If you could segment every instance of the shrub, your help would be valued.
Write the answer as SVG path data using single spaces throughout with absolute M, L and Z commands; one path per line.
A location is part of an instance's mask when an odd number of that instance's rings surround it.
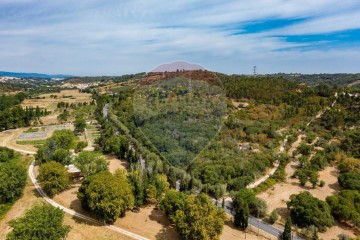
M 68 173 L 66 168 L 61 164 L 54 161 L 50 161 L 41 165 L 39 169 L 38 182 L 39 180 L 40 185 L 49 196 L 53 196 L 65 190 L 69 187 L 70 183 L 70 174 Z
M 9 225 L 14 229 L 7 235 L 6 240 L 15 240 L 19 239 L 26 240 L 38 239 L 57 240 L 65 239 L 69 232 L 72 227 L 64 225 L 63 226 L 64 212 L 58 208 L 55 208 L 47 204 L 45 205 L 36 205 L 31 209 L 27 211 L 23 217 L 10 221 Z

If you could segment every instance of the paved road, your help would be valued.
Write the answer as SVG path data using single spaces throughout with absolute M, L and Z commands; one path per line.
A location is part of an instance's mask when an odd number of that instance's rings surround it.
M 254 226 L 252 227 L 258 228 L 263 231 L 269 234 L 278 238 L 280 238 L 283 232 L 283 230 L 265 222 L 260 219 L 250 216 L 249 219 L 249 225 Z M 232 216 L 233 216 L 231 209 L 231 203 L 227 202 L 224 207 L 224 211 L 228 214 Z M 303 240 L 303 239 L 297 236 L 293 236 L 293 240 Z M 216 200 L 212 198 L 213 203 L 215 204 Z M 218 202 L 218 206 L 221 207 L 221 202 Z
M 131 232 L 125 230 L 121 228 L 117 227 L 113 225 L 109 225 L 105 224 L 105 225 L 101 222 L 94 219 L 78 213 L 59 204 L 47 196 L 47 195 L 42 189 L 39 185 L 35 177 L 33 172 L 34 166 L 34 162 L 31 162 L 33 163 L 29 166 L 28 173 L 30 177 L 30 178 L 39 194 L 50 204 L 55 207 L 59 208 L 72 216 L 85 220 L 94 224 L 101 225 L 109 229 L 125 235 L 132 238 L 136 240 L 148 240 L 147 238 L 143 237 Z

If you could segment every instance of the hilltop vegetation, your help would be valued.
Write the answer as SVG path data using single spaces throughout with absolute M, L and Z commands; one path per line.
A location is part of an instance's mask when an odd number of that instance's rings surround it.
M 163 157 L 176 166 L 186 166 L 207 144 L 210 139 L 215 136 L 221 125 L 222 118 L 226 111 L 226 107 L 222 93 L 222 89 L 215 85 L 210 85 L 203 81 L 192 80 L 187 78 L 174 78 L 157 81 L 150 85 L 145 85 L 137 89 L 135 93 L 134 100 L 135 121 L 137 125 L 148 139 L 153 143 Z

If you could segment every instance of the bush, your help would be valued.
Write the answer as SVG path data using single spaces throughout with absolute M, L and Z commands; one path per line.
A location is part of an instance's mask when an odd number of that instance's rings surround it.
M 356 190 L 360 191 L 360 173 L 356 172 L 347 172 L 349 173 L 344 173 L 339 176 L 338 179 L 339 184 L 345 189 Z
M 59 148 L 57 149 L 56 149 L 52 156 L 52 160 L 56 162 L 61 163 L 63 165 L 69 165 L 71 161 L 71 156 L 69 150 L 63 149 L 64 148 Z
M 323 187 L 325 185 L 325 181 L 323 180 L 321 180 L 319 184 L 320 187 Z
M 269 219 L 271 224 L 273 224 L 278 220 L 279 216 L 276 210 L 273 210 L 270 215 Z
M 16 200 L 21 196 L 26 183 L 27 175 L 26 168 L 16 163 L 10 162 L 0 163 L 0 204 L 12 202 Z
M 11 149 L 9 149 L 5 147 L 0 147 L 0 163 L 2 162 L 6 162 L 10 160 L 14 157 L 14 151 Z
M 88 146 L 88 143 L 85 141 L 79 141 L 77 144 L 75 151 L 78 152 L 79 152 Z
M 71 227 L 64 225 L 63 226 L 64 212 L 58 208 L 55 208 L 47 204 L 45 205 L 37 205 L 32 208 L 26 212 L 24 216 L 15 220 L 10 221 L 9 225 L 14 229 L 7 235 L 6 240 L 17 240 L 19 239 L 26 240 L 40 239 L 55 240 L 65 239 L 70 231 Z
M 69 187 L 70 183 L 70 174 L 68 173 L 66 168 L 61 164 L 54 161 L 50 161 L 40 166 L 39 171 L 38 180 L 40 184 L 40 185 L 44 190 L 45 192 L 49 194 L 50 197 L 55 195 L 65 190 Z

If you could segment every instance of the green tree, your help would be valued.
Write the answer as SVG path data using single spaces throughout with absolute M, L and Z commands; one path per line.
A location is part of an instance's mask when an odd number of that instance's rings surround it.
M 52 155 L 51 159 L 56 162 L 60 163 L 64 165 L 69 165 L 71 161 L 71 156 L 69 150 L 63 149 L 64 148 L 59 148 L 55 150 L 55 151 Z
M 9 224 L 13 229 L 6 237 L 7 240 L 16 240 L 20 239 L 25 240 L 41 239 L 54 240 L 58 240 L 65 239 L 70 231 L 71 227 L 63 224 L 64 212 L 58 208 L 55 208 L 47 204 L 42 205 L 36 205 L 25 213 L 23 217 L 10 221 Z
M 88 145 L 87 141 L 79 141 L 76 146 L 75 151 L 78 152 L 79 152 L 88 146 Z
M 218 239 L 222 231 L 225 217 L 224 211 L 220 208 L 215 207 L 208 196 L 202 193 L 196 196 L 192 195 L 187 197 L 185 204 L 182 210 L 177 210 L 174 217 L 172 219 L 178 231 L 184 240 L 201 240 Z
M 82 173 L 86 176 L 92 175 L 108 169 L 108 162 L 98 153 L 90 151 L 83 151 L 76 157 L 74 161 L 74 165 L 81 170 Z
M 312 196 L 309 192 L 306 191 L 296 195 L 294 194 L 290 196 L 290 200 L 287 204 L 290 211 L 290 215 L 293 223 L 302 228 L 307 227 L 313 225 L 319 229 L 319 231 L 325 231 L 327 226 L 328 227 L 332 226 L 334 220 L 331 214 L 331 210 L 329 206 L 326 202 L 320 200 Z
M 101 172 L 86 178 L 79 189 L 78 197 L 81 201 L 83 207 L 95 213 L 99 218 L 105 222 L 114 222 L 119 217 L 124 215 L 126 210 L 133 208 L 134 204 L 134 198 L 131 187 L 128 181 L 125 171 L 118 170 L 114 175 L 107 171 L 103 171 Z
M 298 148 L 298 151 L 303 155 L 308 156 L 311 152 L 313 148 L 311 145 L 307 145 L 306 143 L 302 143 Z
M 135 199 L 134 201 L 135 207 L 139 208 L 144 202 L 145 194 L 145 184 L 142 171 L 135 170 L 128 174 L 129 182 L 131 185 L 133 190 L 133 194 Z
M 86 121 L 82 118 L 76 118 L 75 122 L 74 120 L 75 132 L 78 133 L 83 133 L 86 127 Z
M 249 209 L 248 204 L 244 198 L 237 196 L 234 201 L 233 199 L 233 203 L 234 221 L 234 225 L 242 230 L 244 230 L 248 227 Z
M 360 172 L 346 172 L 348 173 L 343 173 L 338 177 L 338 181 L 341 186 L 345 189 L 356 190 L 360 191 Z
M 70 130 L 57 130 L 55 131 L 54 132 L 52 138 L 55 142 L 57 147 L 60 148 L 66 149 L 68 150 L 74 147 L 75 147 L 75 137 L 74 133 Z
M 313 187 L 314 188 L 315 188 L 319 180 L 318 181 L 319 176 L 317 172 L 315 171 L 311 171 L 310 175 L 310 179 L 309 180 Z
M 185 206 L 187 199 L 187 195 L 184 193 L 172 189 L 168 191 L 167 192 L 163 200 L 161 201 L 160 206 L 161 208 L 165 213 L 172 221 L 175 216 L 177 210 L 178 210 L 182 211 L 185 207 Z
M 286 221 L 284 231 L 282 235 L 282 240 L 291 240 L 292 238 L 292 221 L 290 217 L 288 217 Z
M 355 190 L 342 190 L 339 194 L 327 197 L 326 201 L 329 205 L 331 207 L 331 211 L 334 217 L 341 221 L 351 221 L 355 223 L 355 224 L 359 224 L 360 222 L 360 195 L 359 191 Z
M 39 169 L 38 182 L 39 180 L 40 185 L 44 190 L 46 192 L 51 196 L 53 196 L 65 190 L 69 187 L 70 183 L 70 174 L 68 173 L 66 168 L 61 164 L 54 161 L 50 161 L 41 165 Z
M 273 210 L 270 215 L 270 219 L 269 217 L 270 221 L 270 223 L 273 224 L 278 220 L 279 216 L 276 210 Z
M 4 163 L 0 163 L 0 204 L 5 203 L 12 202 L 19 198 L 22 194 L 24 187 L 25 187 L 27 175 L 25 167 L 13 162 L 8 162 Z

